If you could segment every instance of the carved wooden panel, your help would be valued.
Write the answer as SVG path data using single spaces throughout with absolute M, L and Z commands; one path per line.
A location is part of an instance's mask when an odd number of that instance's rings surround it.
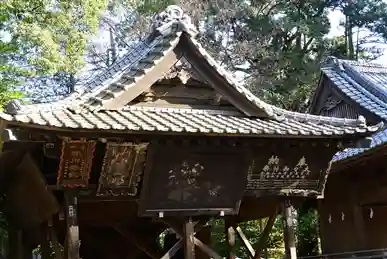
M 131 143 L 107 143 L 104 161 L 99 181 L 98 195 L 130 195 L 134 196 L 138 194 L 138 185 L 142 178 L 148 143 L 135 144 Z
M 226 214 L 234 214 L 238 212 L 240 201 L 243 195 L 245 186 L 249 162 L 248 155 L 246 151 L 234 149 L 226 149 L 219 147 L 178 147 L 152 146 L 152 153 L 148 158 L 141 194 L 140 207 L 140 215 L 149 216 L 156 215 L 160 212 L 166 215 L 195 215 L 218 214 L 222 211 Z
M 326 180 L 331 158 L 335 151 L 333 147 L 299 147 L 296 146 L 291 148 L 291 152 L 289 152 L 289 147 L 285 148 L 277 147 L 270 150 L 265 154 L 261 152 L 254 157 L 248 173 L 248 179 L 247 190 L 269 191 L 274 193 L 293 194 L 302 192 L 307 193 L 321 193 Z
M 65 140 L 62 144 L 62 149 L 60 162 L 57 180 L 57 184 L 63 187 L 70 188 L 87 187 L 95 149 L 96 141 L 68 140 L 70 141 Z

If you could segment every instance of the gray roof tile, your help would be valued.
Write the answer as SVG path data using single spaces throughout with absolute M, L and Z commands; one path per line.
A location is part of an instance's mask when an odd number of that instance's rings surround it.
M 376 131 L 380 126 L 367 127 L 364 121 L 358 120 L 334 118 L 297 113 L 284 110 L 265 103 L 236 81 L 233 76 L 220 66 L 194 38 L 197 32 L 187 16 L 179 9 L 155 17 L 151 35 L 144 41 L 136 45 L 133 50 L 105 71 L 89 80 L 86 84 L 78 88 L 78 91 L 64 100 L 48 104 L 28 105 L 24 106 L 12 105 L 12 113 L 0 113 L 0 117 L 11 123 L 22 123 L 62 128 L 106 129 L 119 131 L 156 132 L 212 133 L 230 135 L 236 134 L 249 135 L 258 135 L 293 136 L 297 135 L 308 136 L 339 136 L 355 134 L 363 134 Z M 103 103 L 112 100 L 134 86 L 139 79 L 153 69 L 154 65 L 161 61 L 166 54 L 174 50 L 182 35 L 186 36 L 199 53 L 228 83 L 231 88 L 238 93 L 260 111 L 264 111 L 265 117 L 260 119 L 241 116 L 241 113 L 231 114 L 225 111 L 216 111 L 206 110 L 130 107 L 119 110 L 103 110 Z M 344 85 L 348 85 L 342 77 L 337 76 L 336 80 Z M 350 87 L 343 87 L 343 91 L 355 94 Z
M 213 133 L 225 135 L 259 135 L 282 136 L 292 136 L 301 135 L 306 137 L 319 136 L 342 136 L 360 133 L 374 132 L 380 128 L 378 126 L 360 127 L 356 125 L 335 126 L 325 121 L 301 122 L 295 119 L 287 118 L 282 121 L 274 120 L 248 118 L 237 112 L 195 110 L 189 109 L 153 108 L 139 107 L 129 107 L 124 110 L 114 111 L 105 111 L 81 113 L 77 114 L 67 110 L 54 110 L 50 112 L 13 115 L 1 114 L 0 118 L 4 119 L 12 123 L 27 123 L 33 125 L 55 127 L 63 129 L 74 129 L 81 128 L 89 130 L 103 129 L 129 132 L 128 131 L 143 133 L 149 132 L 192 133 Z
M 387 121 L 387 67 L 379 64 L 371 63 L 365 63 L 356 61 L 342 60 L 332 58 L 331 63 L 322 69 L 323 74 L 325 74 L 333 84 L 333 86 L 359 105 L 365 109 L 379 117 L 381 121 Z M 387 129 L 371 136 L 372 138 L 371 147 L 362 149 L 360 148 L 349 148 L 342 152 L 337 153 L 334 157 L 333 161 L 343 160 L 360 154 L 373 148 L 378 146 L 387 144 Z

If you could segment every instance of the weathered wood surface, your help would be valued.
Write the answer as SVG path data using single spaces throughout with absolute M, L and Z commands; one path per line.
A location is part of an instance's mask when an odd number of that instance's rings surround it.
M 4 209 L 5 213 L 14 225 L 25 228 L 37 227 L 45 221 L 51 219 L 52 215 L 58 212 L 58 206 L 57 201 L 52 192 L 47 190 L 42 174 L 34 159 L 28 154 L 23 157 L 18 166 L 13 172 L 13 177 L 12 181 L 8 182 L 9 187 L 6 193 L 7 197 Z
M 89 180 L 89 176 L 93 160 L 96 142 L 95 141 L 77 140 L 65 140 L 62 144 L 62 149 L 61 156 L 57 178 L 57 182 L 58 186 L 69 188 L 87 187 Z
M 295 234 L 295 230 L 293 220 L 294 222 L 293 213 L 293 207 L 290 201 L 288 200 L 287 200 L 283 202 L 282 210 L 283 220 L 284 232 L 285 254 L 286 259 L 296 259 L 297 257 L 296 245 Z
M 65 191 L 65 200 L 66 222 L 66 231 L 67 229 L 65 244 L 65 252 L 64 250 L 65 259 L 79 259 L 80 257 L 79 251 L 80 245 L 79 231 L 78 218 L 78 198 L 70 191 Z
M 137 196 L 139 189 L 139 184 L 142 179 L 146 157 L 146 152 L 148 143 L 142 143 L 138 144 L 130 143 L 107 143 L 105 156 L 104 158 L 102 170 L 99 178 L 98 195 L 107 195 L 117 196 L 124 195 Z
M 161 145 L 152 144 L 150 152 L 152 152 L 148 157 L 145 175 L 141 192 L 140 207 L 140 215 L 147 216 L 158 215 L 160 211 L 165 215 L 188 214 L 186 215 L 215 214 L 237 214 L 242 197 L 244 193 L 244 189 L 249 163 L 247 153 L 243 148 L 238 148 L 225 150 L 224 148 L 213 146 L 202 146 L 192 147 Z

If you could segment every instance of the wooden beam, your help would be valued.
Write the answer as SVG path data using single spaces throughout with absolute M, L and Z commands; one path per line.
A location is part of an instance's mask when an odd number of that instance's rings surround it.
M 80 243 L 79 236 L 79 229 L 77 215 L 77 198 L 72 191 L 65 191 L 65 199 L 66 221 L 66 227 L 67 231 L 66 235 L 65 252 L 64 250 L 65 255 L 65 259 L 80 259 L 79 252 Z
M 40 250 L 42 259 L 51 259 L 51 251 L 49 239 L 49 231 L 48 224 L 47 222 L 43 222 L 41 226 L 41 233 Z
M 194 223 L 193 223 L 191 218 L 184 223 L 183 230 L 184 250 L 184 258 L 187 259 L 195 259 L 195 251 L 194 234 L 195 236 L 194 227 Z
M 195 227 L 195 229 L 196 237 L 200 240 L 207 245 L 211 247 L 211 229 L 212 229 L 210 225 L 203 225 L 203 227 L 198 231 L 197 229 L 199 228 Z M 195 253 L 196 259 L 210 259 L 211 257 L 206 253 L 196 246 L 196 255 Z
M 63 259 L 64 257 L 64 255 L 62 251 L 64 250 L 63 246 L 61 245 L 59 241 L 51 220 L 49 220 L 48 223 L 49 240 L 50 240 L 52 244 L 52 248 L 54 252 L 54 258 L 57 259 Z
M 196 246 L 197 246 L 204 252 L 214 259 L 224 259 L 220 256 L 213 250 L 208 246 L 202 242 L 197 238 L 194 236 L 193 237 L 193 241 Z M 177 228 L 175 223 L 169 221 L 163 220 L 163 222 L 169 226 L 176 234 L 176 235 L 180 237 L 184 237 L 184 233 L 178 227 Z M 198 221 L 196 222 L 192 222 L 193 225 L 199 225 L 201 228 L 203 224 L 198 224 L 202 221 Z M 195 228 L 194 234 L 196 233 L 197 228 Z
M 9 253 L 8 256 L 9 258 L 16 259 L 23 259 L 23 250 L 22 231 L 19 229 L 10 226 L 8 230 Z
M 275 222 L 276 217 L 278 212 L 278 208 L 268 219 L 263 232 L 258 242 L 255 250 L 255 254 L 253 258 L 253 259 L 257 259 L 261 258 L 261 255 L 263 250 L 266 246 L 267 242 L 268 239 Z
M 160 259 L 171 259 L 178 251 L 178 250 L 182 248 L 183 244 L 183 239 L 180 239 L 173 247 L 169 249 L 169 251 Z
M 194 244 L 197 246 L 203 251 L 208 254 L 211 258 L 216 259 L 224 259 L 220 256 L 213 250 L 205 244 L 195 237 L 194 238 Z
M 297 257 L 296 247 L 295 240 L 295 234 L 293 220 L 292 213 L 293 207 L 290 202 L 291 201 L 287 200 L 283 202 L 283 206 L 282 210 L 283 218 L 284 233 L 285 251 L 285 258 L 290 259 L 296 259 Z
M 140 237 L 134 237 L 125 231 L 121 231 L 123 230 L 118 226 L 116 225 L 112 225 L 112 228 L 116 231 L 123 237 L 130 241 L 132 243 L 143 252 L 151 258 L 153 259 L 157 259 L 160 258 L 160 255 L 156 253 L 149 248 L 145 247 L 147 246 Z
M 226 242 L 228 253 L 228 259 L 235 259 L 236 257 L 236 249 L 235 245 L 236 241 L 236 233 L 235 229 L 236 227 L 236 223 L 234 219 L 232 218 L 228 218 L 226 219 L 225 220 L 225 230 Z
M 242 229 L 238 226 L 237 228 L 236 226 L 236 230 L 239 237 L 242 241 L 244 246 L 245 246 L 249 253 L 250 257 L 254 257 L 255 256 L 255 252 L 252 246 L 247 238 L 244 234 Z

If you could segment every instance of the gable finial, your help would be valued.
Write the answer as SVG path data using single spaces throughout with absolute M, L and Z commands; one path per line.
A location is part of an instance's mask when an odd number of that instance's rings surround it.
M 179 31 L 183 31 L 187 33 L 194 38 L 198 33 L 198 31 L 191 21 L 191 17 L 184 12 L 182 8 L 176 5 L 170 5 L 163 11 L 157 14 L 152 17 L 152 31 L 160 33 L 162 35 L 167 35 L 171 33 L 174 28 L 173 27 L 177 25 Z

